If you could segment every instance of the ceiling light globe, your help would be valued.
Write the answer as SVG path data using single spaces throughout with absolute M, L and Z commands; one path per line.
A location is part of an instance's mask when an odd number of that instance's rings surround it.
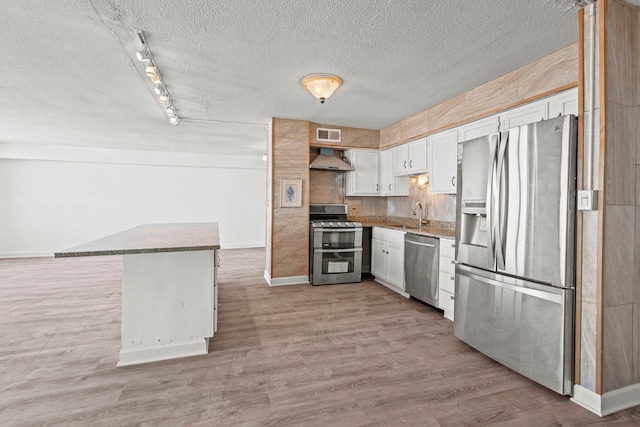
M 336 91 L 341 85 L 342 81 L 338 76 L 325 74 L 316 74 L 307 76 L 303 79 L 302 84 L 308 91 L 322 103 Z

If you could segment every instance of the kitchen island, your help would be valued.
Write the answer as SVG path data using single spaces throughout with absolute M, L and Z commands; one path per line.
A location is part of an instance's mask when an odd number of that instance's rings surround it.
M 208 353 L 208 341 L 214 334 L 217 328 L 217 279 L 218 253 L 220 249 L 218 223 L 176 223 L 171 224 L 146 224 L 56 253 L 55 258 L 90 256 L 123 255 L 123 274 L 121 328 L 121 348 L 117 366 L 123 366 Z

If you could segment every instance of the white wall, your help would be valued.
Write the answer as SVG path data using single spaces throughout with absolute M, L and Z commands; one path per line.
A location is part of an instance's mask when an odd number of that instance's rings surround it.
M 0 146 L 0 257 L 50 255 L 54 252 L 97 238 L 145 223 L 174 222 L 219 222 L 222 248 L 265 246 L 264 202 L 266 197 L 266 166 L 256 162 L 254 167 L 243 169 L 252 159 L 221 159 L 229 167 L 154 165 L 51 160 L 38 160 L 7 155 L 6 145 L 4 155 Z M 171 158 L 179 159 L 180 155 L 170 154 Z M 148 156 L 158 157 L 157 153 Z

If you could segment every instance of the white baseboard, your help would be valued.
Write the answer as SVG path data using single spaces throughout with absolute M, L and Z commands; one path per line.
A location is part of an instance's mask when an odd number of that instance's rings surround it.
M 29 252 L 27 253 L 0 253 L 0 259 L 19 258 L 32 258 L 49 257 L 53 257 L 55 253 L 47 252 Z
M 207 354 L 208 352 L 208 339 L 202 338 L 196 340 L 170 345 L 166 345 L 155 347 L 137 348 L 121 349 L 119 353 L 119 361 L 116 365 L 119 367 L 152 362 L 170 359 Z
M 265 270 L 264 277 L 267 282 L 270 286 L 285 286 L 290 285 L 309 284 L 309 276 L 295 276 L 279 278 L 271 278 L 269 272 Z
M 574 395 L 570 400 L 601 417 L 635 406 L 640 405 L 640 384 L 634 384 L 629 386 L 609 392 L 600 395 L 579 385 L 574 385 Z
M 402 290 L 391 284 L 383 280 L 376 277 L 374 277 L 374 280 L 378 283 L 392 290 L 405 297 L 406 298 L 410 298 L 410 295 Z

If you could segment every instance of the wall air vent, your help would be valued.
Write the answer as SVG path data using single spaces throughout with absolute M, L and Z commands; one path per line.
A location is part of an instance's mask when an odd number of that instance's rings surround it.
M 319 142 L 341 142 L 341 129 L 333 129 L 317 128 L 316 135 L 316 140 Z

